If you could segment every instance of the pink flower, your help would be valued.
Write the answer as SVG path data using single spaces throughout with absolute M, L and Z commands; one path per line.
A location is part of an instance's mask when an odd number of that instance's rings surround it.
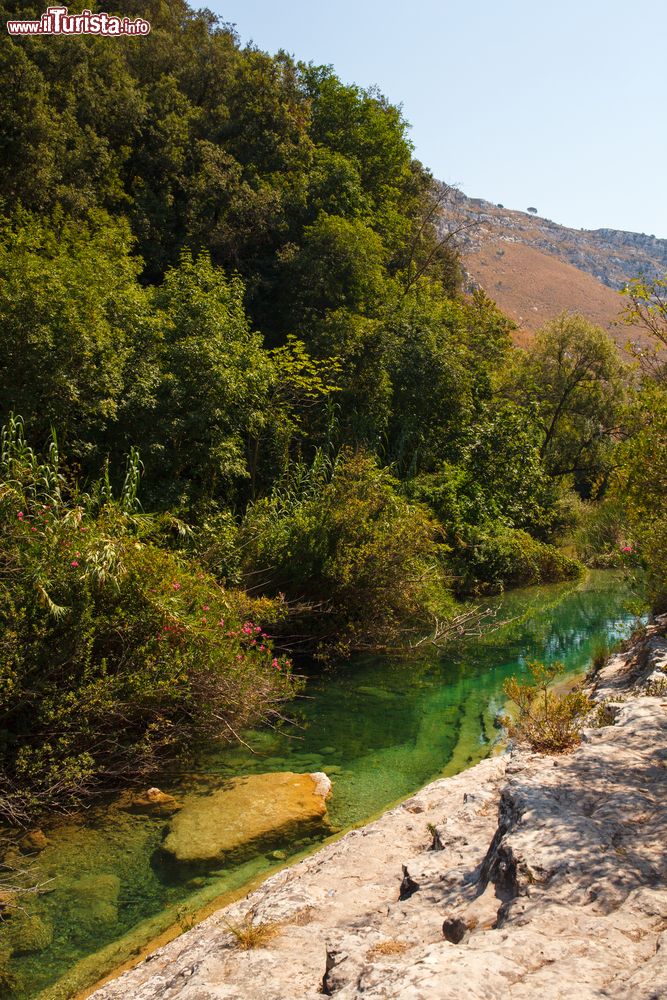
M 631 546 L 626 545 L 622 547 L 622 552 L 627 553 L 632 553 L 633 550 Z
M 221 618 L 218 623 L 219 627 L 223 627 L 225 626 L 225 622 L 224 618 Z
M 36 532 L 37 531 L 36 527 L 33 526 L 31 529 L 32 532 Z
M 18 519 L 21 520 L 24 518 L 24 514 L 21 510 L 17 515 Z
M 181 589 L 181 585 L 178 581 L 174 581 L 172 584 L 172 590 L 177 591 Z
M 203 616 L 201 620 L 203 624 L 207 622 L 207 617 L 205 616 Z
M 207 611 L 210 610 L 209 605 L 204 605 L 203 607 L 203 611 Z
M 70 563 L 73 568 L 77 568 L 79 565 L 78 561 L 74 560 Z
M 272 666 L 277 669 L 280 670 L 280 664 L 277 658 L 272 659 Z

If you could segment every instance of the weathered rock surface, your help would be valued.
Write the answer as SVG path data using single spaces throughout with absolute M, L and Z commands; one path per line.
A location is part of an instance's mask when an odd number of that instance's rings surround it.
M 171 861 L 187 867 L 212 867 L 251 854 L 268 846 L 273 846 L 305 836 L 326 827 L 326 800 L 331 790 L 331 783 L 324 773 L 302 774 L 280 772 L 247 776 L 231 780 L 220 790 L 189 802 L 172 820 L 161 851 Z
M 595 696 L 609 725 L 586 729 L 582 745 L 570 754 L 552 758 L 517 751 L 486 760 L 463 774 L 433 782 L 408 801 L 362 829 L 352 831 L 295 866 L 270 878 L 256 891 L 153 954 L 147 961 L 94 993 L 95 1000 L 316 1000 L 324 992 L 341 1000 L 362 997 L 372 1000 L 536 1000 L 660 1000 L 667 997 L 667 869 L 664 847 L 667 835 L 667 696 L 651 678 L 667 666 L 666 618 L 636 650 L 613 657 L 597 678 Z M 282 932 L 257 951 L 239 951 L 227 927 L 251 913 L 255 923 L 279 922 Z

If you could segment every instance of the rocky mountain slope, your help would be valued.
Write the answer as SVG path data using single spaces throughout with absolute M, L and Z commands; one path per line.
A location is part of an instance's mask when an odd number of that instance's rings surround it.
M 564 309 L 580 312 L 609 331 L 619 344 L 638 337 L 641 331 L 624 326 L 621 317 L 624 301 L 618 292 L 632 279 L 642 274 L 650 278 L 667 272 L 667 241 L 650 236 L 607 229 L 592 231 L 571 229 L 527 212 L 512 211 L 483 200 L 468 198 L 456 189 L 444 188 L 441 215 L 441 232 L 456 232 L 469 285 L 482 287 L 515 322 L 523 333 L 533 331 Z
M 580 1000 L 656 1000 L 667 996 L 667 870 L 664 847 L 667 830 L 667 616 L 633 648 L 612 658 L 597 678 L 594 695 L 602 710 L 576 751 L 556 758 L 517 751 L 490 759 L 452 778 L 441 778 L 372 824 L 351 832 L 300 863 L 273 876 L 246 899 L 213 916 L 94 994 L 95 1000 L 299 1000 L 316 1000 L 324 994 L 346 1000 L 359 997 L 402 1000 L 437 997 L 441 1000 L 558 1000 L 576 996 Z M 241 951 L 230 928 L 248 921 L 273 928 L 259 948 Z

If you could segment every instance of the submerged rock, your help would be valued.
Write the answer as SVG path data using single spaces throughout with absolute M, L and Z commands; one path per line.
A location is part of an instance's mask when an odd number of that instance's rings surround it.
M 205 868 L 219 865 L 232 859 L 237 860 L 260 850 L 328 829 L 326 801 L 331 791 L 331 782 L 324 773 L 304 774 L 280 772 L 254 775 L 233 779 L 213 794 L 198 798 L 186 804 L 172 820 L 162 847 L 162 853 L 169 861 L 183 866 Z
M 172 815 L 182 807 L 173 796 L 162 791 L 158 788 L 153 787 L 144 792 L 132 795 L 121 803 L 121 808 L 135 814 L 167 817 Z
M 118 920 L 118 902 L 120 891 L 120 879 L 112 874 L 84 875 L 67 888 L 69 903 L 74 912 L 76 925 L 80 933 L 84 935 L 114 926 Z
M 26 854 L 32 854 L 42 852 L 48 845 L 48 840 L 41 829 L 35 829 L 25 834 L 19 842 L 19 847 L 22 852 Z

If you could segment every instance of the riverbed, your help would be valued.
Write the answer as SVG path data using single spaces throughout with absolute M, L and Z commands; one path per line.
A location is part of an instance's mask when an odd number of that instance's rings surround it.
M 497 717 L 504 704 L 503 683 L 508 676 L 526 672 L 529 660 L 562 661 L 566 674 L 584 671 L 597 647 L 628 635 L 635 620 L 627 587 L 619 574 L 594 572 L 581 582 L 546 586 L 511 592 L 498 604 L 498 619 L 511 622 L 484 637 L 461 640 L 440 651 L 428 648 L 418 659 L 369 657 L 342 664 L 309 681 L 305 696 L 291 708 L 297 724 L 284 732 L 265 731 L 245 734 L 250 747 L 212 748 L 184 773 L 161 774 L 154 781 L 181 801 L 211 789 L 230 776 L 268 771 L 327 772 L 334 784 L 329 811 L 334 829 L 342 830 L 362 823 L 441 774 L 455 774 L 491 753 L 498 738 Z M 291 845 L 288 852 L 269 852 L 231 868 L 179 882 L 156 863 L 156 851 L 163 837 L 165 819 L 133 815 L 109 801 L 65 822 L 60 820 L 44 828 L 50 844 L 36 859 L 38 874 L 48 891 L 28 905 L 47 930 L 44 949 L 11 959 L 10 968 L 20 978 L 16 998 L 66 998 L 104 975 L 174 923 L 185 929 L 208 903 L 244 888 L 317 843 L 305 841 Z

